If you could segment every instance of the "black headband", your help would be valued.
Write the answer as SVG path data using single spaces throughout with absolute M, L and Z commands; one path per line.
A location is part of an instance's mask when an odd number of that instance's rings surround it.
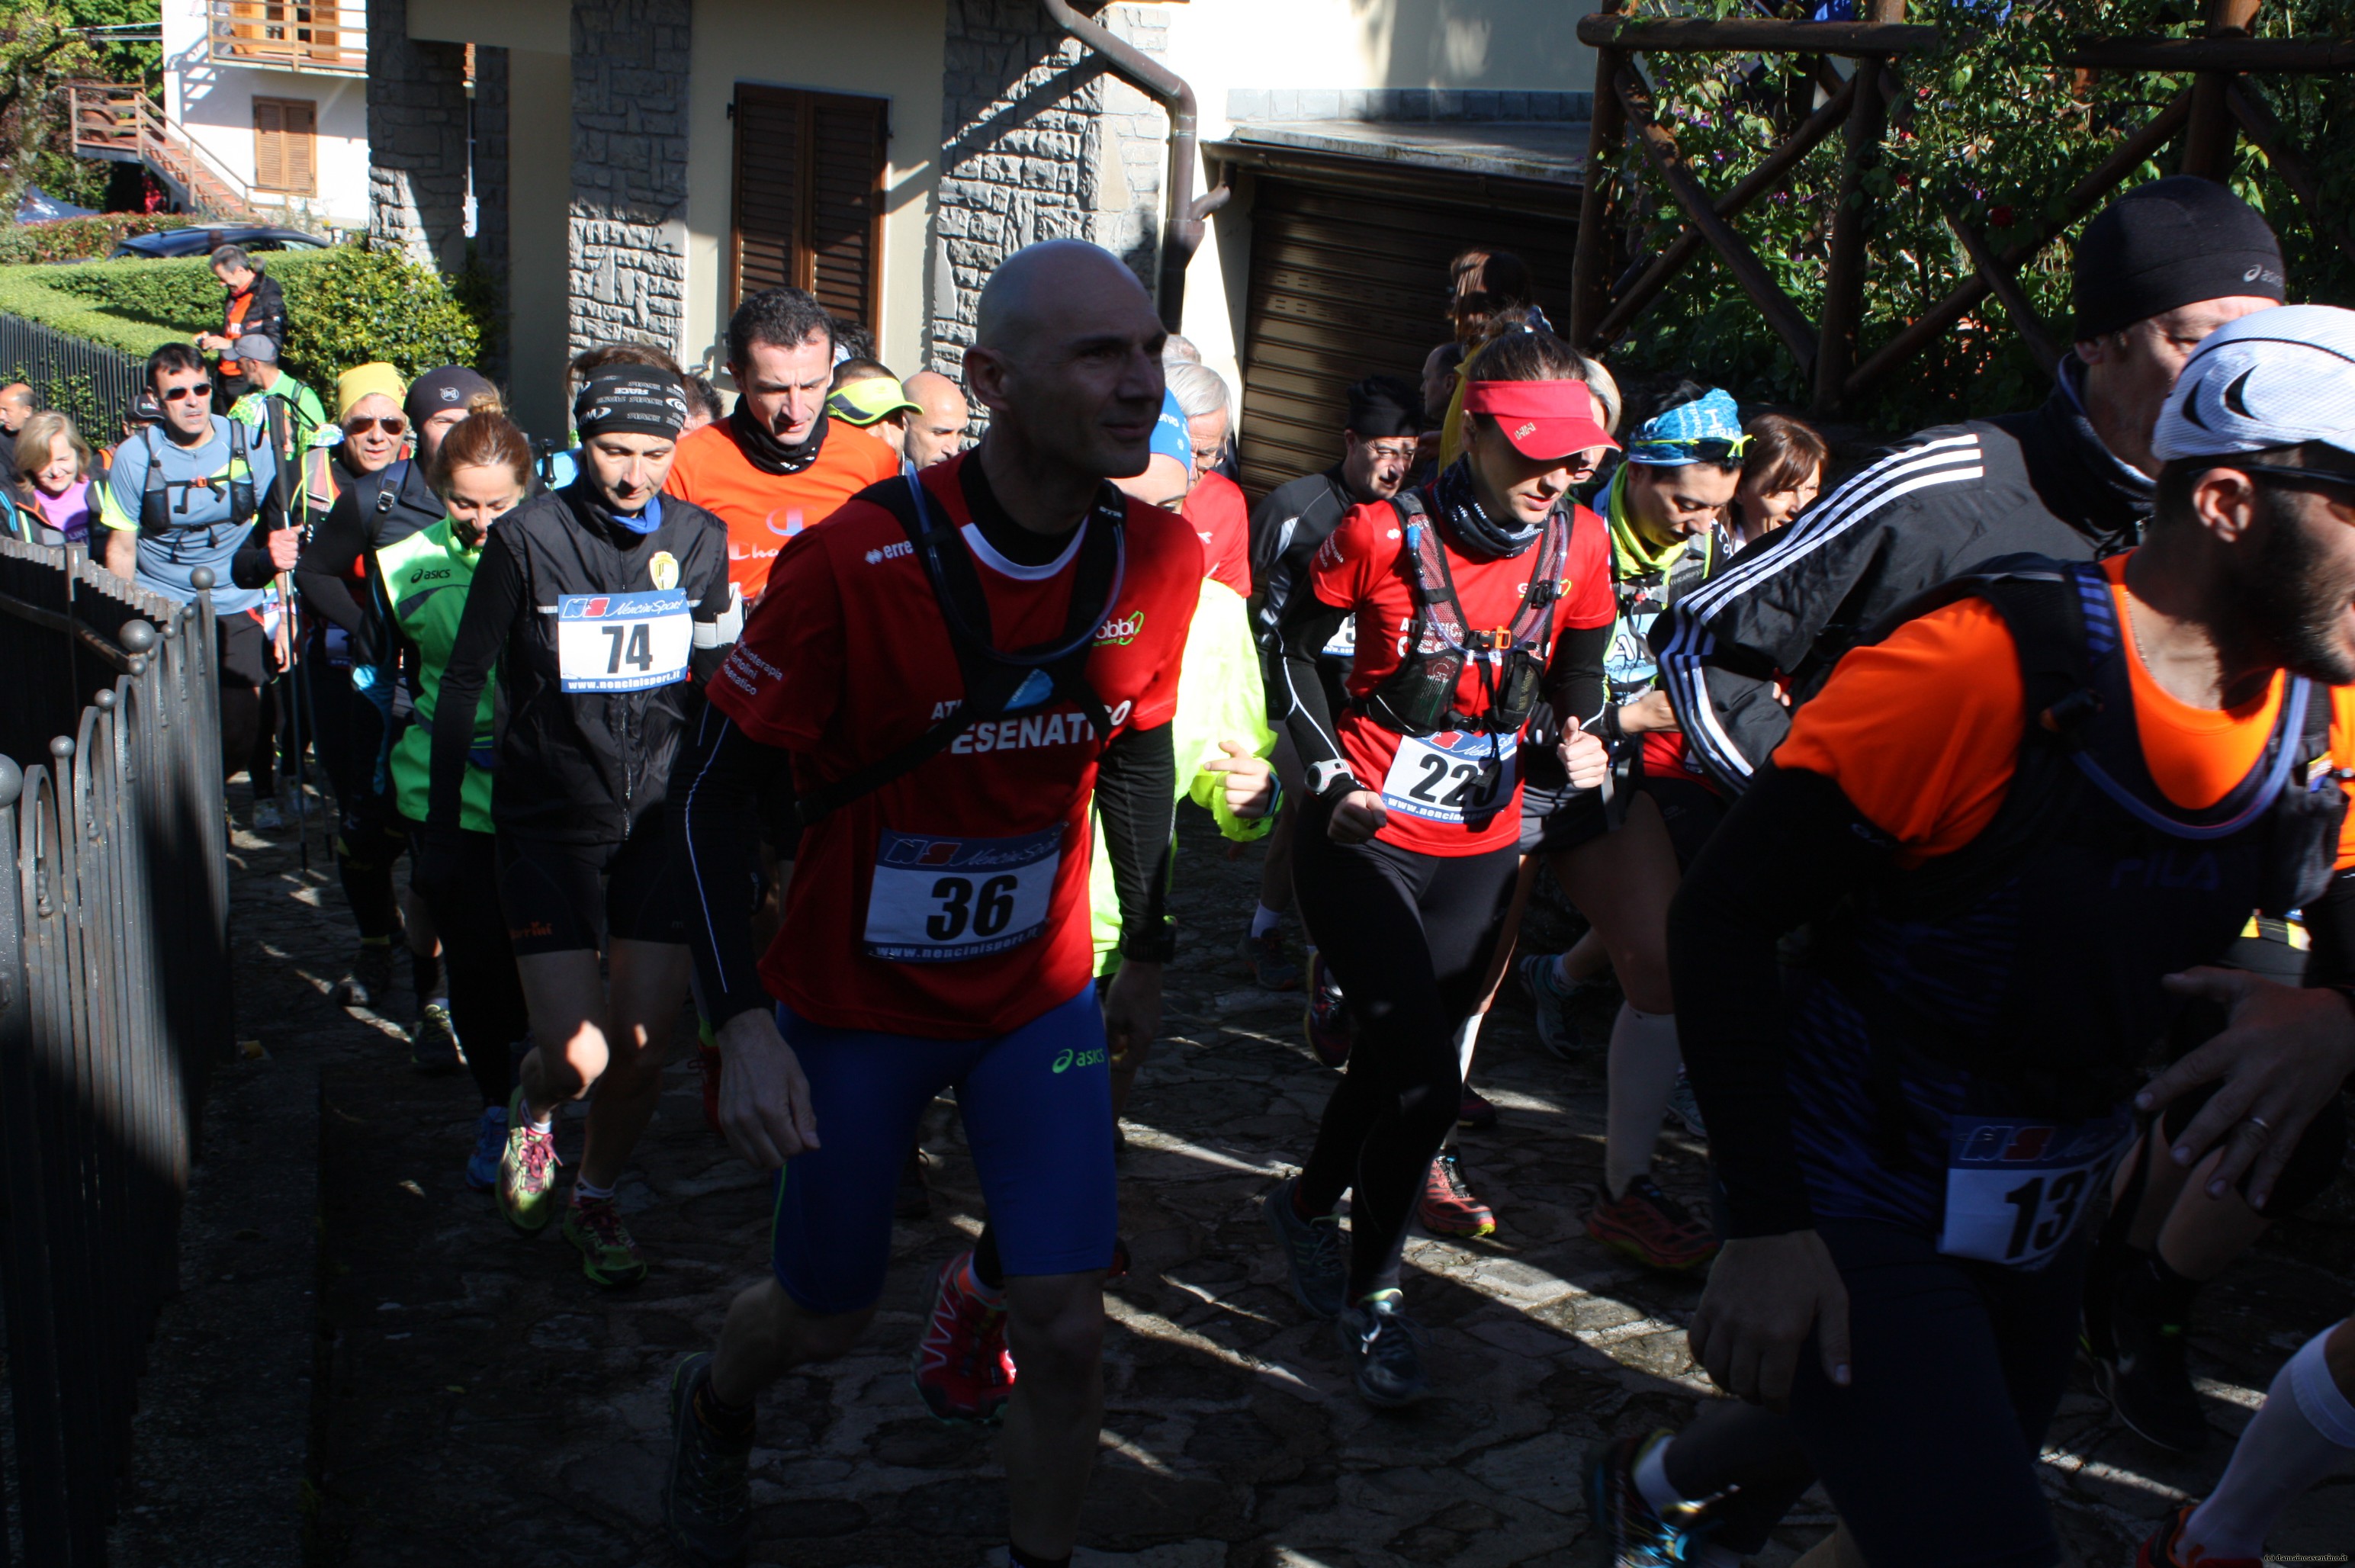
M 684 394 L 677 377 L 650 367 L 628 365 L 610 367 L 592 375 L 576 398 L 573 410 L 575 427 L 584 440 L 602 433 L 621 432 L 676 439 L 688 417 Z

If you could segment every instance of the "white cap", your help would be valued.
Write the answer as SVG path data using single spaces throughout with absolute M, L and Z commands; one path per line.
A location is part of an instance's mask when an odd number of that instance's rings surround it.
M 2294 304 L 2264 309 L 2236 319 L 2207 337 L 2193 353 L 2179 375 L 2155 427 L 2152 450 L 2161 460 L 2220 456 L 2316 442 L 2355 452 L 2355 311 L 2318 304 Z

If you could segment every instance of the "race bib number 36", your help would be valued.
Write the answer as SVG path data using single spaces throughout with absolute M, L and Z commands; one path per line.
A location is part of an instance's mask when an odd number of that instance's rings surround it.
M 1510 800 L 1516 781 L 1518 736 L 1443 731 L 1427 737 L 1402 737 L 1382 785 L 1382 803 L 1389 811 L 1434 822 L 1457 824 L 1491 817 Z
M 672 683 L 686 677 L 692 636 L 692 619 L 685 592 L 673 590 L 615 594 L 560 596 L 558 610 L 558 651 L 561 688 L 567 692 L 615 692 L 638 690 Z
M 884 831 L 879 840 L 864 936 L 865 951 L 873 957 L 904 963 L 945 963 L 999 954 L 1034 939 L 1045 930 L 1060 856 L 1061 827 L 1007 839 L 938 837 Z
M 1942 1253 L 2031 1269 L 2042 1266 L 2065 1244 L 2100 1193 L 2132 1136 L 2132 1123 L 2123 1114 L 2102 1121 L 2060 1125 L 2004 1118 L 1957 1116 L 1954 1121 L 1946 1179 L 1946 1202 L 1938 1249 Z

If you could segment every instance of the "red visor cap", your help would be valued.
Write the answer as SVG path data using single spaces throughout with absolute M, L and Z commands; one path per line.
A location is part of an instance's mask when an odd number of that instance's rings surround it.
M 1463 407 L 1465 411 L 1488 415 L 1494 420 L 1514 447 L 1525 456 L 1540 460 L 1558 459 L 1595 447 L 1619 449 L 1604 425 L 1591 388 L 1583 381 L 1563 379 L 1535 381 L 1472 381 L 1466 388 Z

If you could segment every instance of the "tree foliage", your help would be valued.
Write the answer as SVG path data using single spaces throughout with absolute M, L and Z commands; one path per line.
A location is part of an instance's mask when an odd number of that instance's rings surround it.
M 1896 62 L 1903 91 L 1881 157 L 1864 176 L 1872 208 L 1859 359 L 1969 276 L 1972 266 L 1941 211 L 1949 202 L 2000 251 L 2062 207 L 2061 197 L 2190 83 L 2188 77 L 2079 71 L 2055 63 L 2078 36 L 2189 36 L 2200 30 L 2198 0 L 1915 0 L 1907 20 L 1941 25 L 1944 46 Z M 1644 59 L 1662 121 L 1713 192 L 1733 186 L 1815 105 L 1814 90 L 1794 87 L 1789 59 L 1662 54 Z M 1704 251 L 1639 323 L 1619 356 L 1640 368 L 1682 368 L 1721 380 L 1747 399 L 1805 405 L 1810 394 L 1797 366 L 1723 270 Z M 1888 432 L 1963 415 L 2020 407 L 2041 397 L 2047 382 L 1992 298 L 1881 387 L 1853 416 Z M 1821 319 L 1827 241 L 1844 148 L 1837 133 L 1801 162 L 1790 185 L 1734 221 L 1783 286 L 1813 319 Z M 2355 216 L 2355 78 L 2340 75 L 2243 77 L 2241 83 L 2282 122 L 2326 191 L 2324 220 L 2346 227 Z M 2325 236 L 2255 147 L 2242 142 L 2232 183 L 2281 233 L 2293 298 L 2355 302 L 2355 264 Z M 1631 145 L 1625 168 L 1631 199 L 1629 260 L 1656 253 L 1681 230 L 1679 210 Z M 2068 338 L 2073 229 L 2020 270 L 2022 287 L 2060 341 Z M 2264 37 L 2355 34 L 2355 0 L 2267 0 L 2255 30 Z M 1755 15 L 1742 0 L 1643 0 L 1637 15 Z M 2126 180 L 2125 188 L 2178 171 L 2180 139 Z
M 96 69 L 96 57 L 76 30 L 77 19 L 55 0 L 6 0 L 0 4 L 0 213 L 12 215 L 26 186 L 37 178 L 45 156 L 56 154 L 66 120 L 60 90 L 68 80 L 88 76 Z

